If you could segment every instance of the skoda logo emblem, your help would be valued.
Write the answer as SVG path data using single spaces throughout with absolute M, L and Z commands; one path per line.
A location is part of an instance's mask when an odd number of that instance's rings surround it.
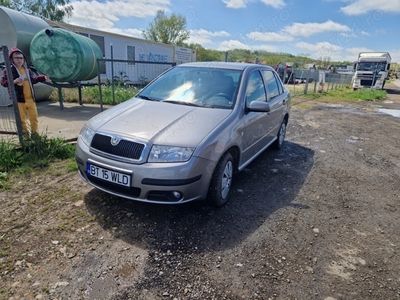
M 120 138 L 116 136 L 112 136 L 111 139 L 111 145 L 114 146 L 118 145 L 120 141 Z

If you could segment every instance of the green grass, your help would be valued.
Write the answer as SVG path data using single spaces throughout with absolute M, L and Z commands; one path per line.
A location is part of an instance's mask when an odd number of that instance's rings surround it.
M 382 90 L 368 89 L 362 89 L 354 90 L 350 88 L 341 88 L 339 89 L 329 90 L 328 92 L 307 94 L 308 95 L 302 95 L 303 98 L 312 99 L 317 99 L 323 101 L 325 100 L 330 102 L 334 101 L 341 102 L 347 102 L 370 101 L 381 101 L 385 99 L 387 95 L 386 91 Z
M 7 141 L 1 140 L 0 143 L 0 172 L 6 172 L 18 166 L 22 163 L 22 153 L 16 151 L 16 144 L 12 141 Z
M 115 103 L 113 103 L 112 91 L 112 87 L 109 85 L 102 85 L 102 94 L 103 104 L 110 105 L 114 104 L 118 104 L 130 99 L 137 94 L 139 90 L 134 87 L 119 85 L 115 85 L 114 87 Z M 83 103 L 92 104 L 100 104 L 100 92 L 98 86 L 93 86 L 89 87 L 82 87 L 82 97 Z M 69 89 L 62 88 L 64 102 L 78 102 L 79 97 L 77 88 Z M 53 91 L 52 96 L 51 94 L 50 99 L 54 101 L 58 101 L 58 91 Z
M 9 185 L 8 184 L 8 173 L 6 172 L 0 172 L 0 190 L 7 189 L 8 189 Z
M 49 138 L 45 135 L 34 135 L 30 138 L 25 140 L 24 141 L 21 147 L 17 143 L 10 141 L 0 140 L 0 189 L 7 189 L 10 172 L 16 172 L 21 174 L 28 173 L 35 168 L 43 168 L 48 167 L 49 163 L 57 159 L 64 159 L 73 158 L 74 156 L 75 146 L 68 144 L 63 140 L 58 138 Z
M 69 159 L 66 165 L 66 167 L 68 172 L 76 172 L 78 171 L 78 167 L 76 162 L 75 159 L 71 158 L 72 159 Z

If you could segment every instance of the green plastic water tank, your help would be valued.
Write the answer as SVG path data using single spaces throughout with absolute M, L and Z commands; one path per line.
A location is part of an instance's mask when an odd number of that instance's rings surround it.
M 33 65 L 41 72 L 50 77 L 53 81 L 60 82 L 73 82 L 93 79 L 98 74 L 97 59 L 102 58 L 102 53 L 98 45 L 92 40 L 83 36 L 63 29 L 55 28 L 48 28 L 37 33 L 31 41 L 30 49 L 30 53 Z

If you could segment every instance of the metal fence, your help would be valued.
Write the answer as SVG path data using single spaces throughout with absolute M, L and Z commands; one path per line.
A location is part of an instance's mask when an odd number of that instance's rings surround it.
M 13 80 L 9 81 L 8 88 L 0 86 L 0 135 L 18 135 L 21 141 L 22 137 L 22 129 L 14 87 Z M 0 49 L 0 66 L 1 76 L 3 76 L 3 72 L 6 72 L 8 78 L 12 78 L 11 69 L 11 64 L 9 58 L 9 52 L 7 46 L 2 46 Z
M 328 92 L 330 90 L 347 87 L 351 86 L 353 75 L 353 73 L 348 73 L 344 74 L 340 73 L 335 73 L 328 71 L 323 70 L 307 69 L 296 69 L 288 74 L 285 73 L 283 80 L 292 95 L 298 96 L 307 94 Z
M 112 99 L 111 104 L 115 104 L 119 102 L 117 98 L 117 88 L 121 89 L 138 88 L 142 88 L 155 78 L 170 68 L 177 64 L 173 62 L 156 62 L 132 60 L 111 59 L 99 59 L 98 64 L 99 72 L 97 80 L 99 88 L 100 104 L 104 104 L 104 96 L 103 89 L 106 87 L 111 87 L 111 95 Z

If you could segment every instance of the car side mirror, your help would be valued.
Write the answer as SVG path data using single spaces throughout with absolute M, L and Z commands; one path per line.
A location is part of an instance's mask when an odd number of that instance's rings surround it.
M 262 101 L 252 101 L 247 107 L 247 111 L 258 112 L 270 112 L 270 107 L 269 103 Z

